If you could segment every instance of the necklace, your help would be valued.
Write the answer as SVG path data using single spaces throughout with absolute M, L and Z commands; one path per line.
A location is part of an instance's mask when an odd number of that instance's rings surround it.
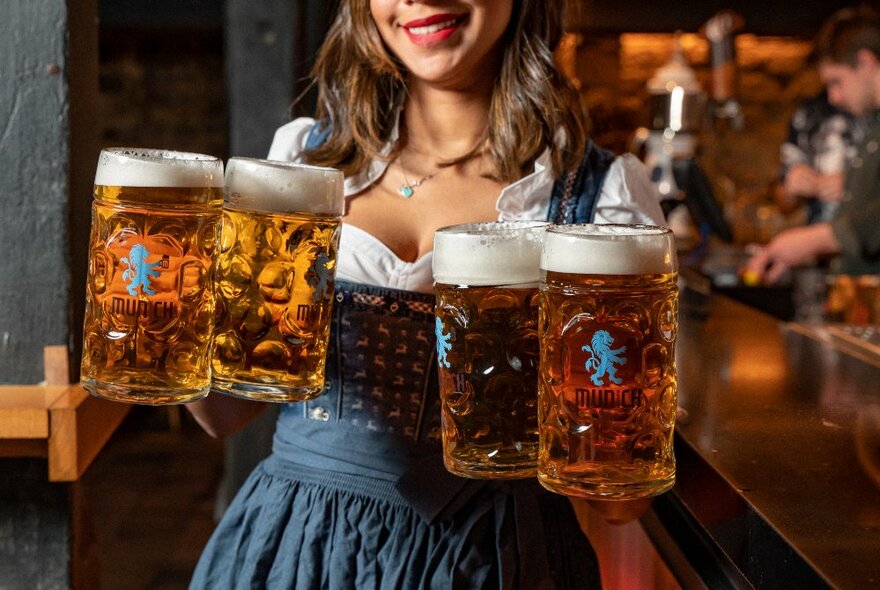
M 404 181 L 404 184 L 400 185 L 397 190 L 401 197 L 408 199 L 414 196 L 416 188 L 420 187 L 424 183 L 428 181 L 444 169 L 441 167 L 436 171 L 426 175 L 412 182 L 408 179 L 402 159 L 402 154 L 398 154 L 398 162 L 400 166 Z M 467 160 L 480 156 L 482 154 L 482 150 L 478 151 L 478 152 L 471 154 L 467 157 Z
M 432 178 L 436 173 L 436 172 L 426 175 L 411 183 L 407 177 L 402 161 L 402 157 L 398 157 L 398 160 L 405 183 L 398 188 L 398 192 L 403 198 L 408 199 L 414 195 L 415 189 Z

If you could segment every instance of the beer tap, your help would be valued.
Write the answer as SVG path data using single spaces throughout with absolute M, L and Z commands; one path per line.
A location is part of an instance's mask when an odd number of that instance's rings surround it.
M 644 151 L 644 160 L 661 199 L 660 203 L 669 225 L 683 249 L 704 243 L 711 232 L 725 241 L 731 241 L 731 233 L 713 193 L 711 185 L 698 162 L 698 138 L 706 114 L 706 97 L 694 71 L 689 65 L 683 51 L 681 34 L 676 32 L 674 48 L 669 61 L 658 69 L 647 84 L 650 101 L 650 128 L 636 129 L 630 148 L 635 154 Z
M 744 119 L 741 106 L 736 97 L 736 56 L 734 36 L 745 24 L 743 17 L 734 11 L 724 10 L 711 17 L 704 26 L 704 33 L 710 44 L 710 49 L 712 68 L 712 82 L 710 111 L 714 121 L 727 120 L 732 128 L 736 130 L 743 129 Z

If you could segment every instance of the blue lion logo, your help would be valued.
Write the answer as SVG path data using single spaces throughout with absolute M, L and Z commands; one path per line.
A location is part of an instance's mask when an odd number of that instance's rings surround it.
M 609 381 L 619 385 L 623 381 L 616 376 L 616 365 L 626 364 L 627 358 L 619 356 L 627 350 L 626 345 L 612 351 L 611 346 L 614 342 L 614 338 L 605 330 L 598 330 L 593 336 L 591 342 L 592 347 L 587 345 L 583 346 L 581 350 L 591 353 L 585 364 L 586 371 L 594 371 L 591 380 L 595 386 L 605 385 L 602 379 L 607 374 Z
M 444 334 L 443 326 L 439 317 L 437 317 L 435 323 L 435 329 L 438 363 L 441 367 L 450 368 L 451 366 L 447 358 L 447 352 L 451 349 L 452 345 L 450 341 L 452 334 Z
M 143 293 L 150 296 L 155 295 L 155 291 L 151 287 L 151 278 L 159 278 L 160 272 L 154 268 L 162 262 L 160 261 L 149 263 L 146 261 L 150 254 L 144 246 L 140 244 L 136 244 L 130 249 L 128 257 L 121 258 L 121 260 L 128 268 L 122 274 L 123 279 L 128 282 L 127 287 L 128 293 L 133 296 L 137 295 L 138 287 L 142 289 Z
M 311 269 L 307 276 L 307 283 L 314 290 L 311 297 L 313 303 L 318 303 L 326 298 L 330 286 L 331 278 L 331 273 L 328 267 L 330 263 L 330 258 L 327 253 L 323 252 L 317 256 Z

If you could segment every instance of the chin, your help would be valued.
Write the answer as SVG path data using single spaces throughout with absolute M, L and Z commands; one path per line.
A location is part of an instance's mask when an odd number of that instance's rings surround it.
M 456 68 L 444 65 L 441 67 L 418 67 L 409 69 L 410 76 L 412 80 L 436 86 L 443 86 L 453 84 L 460 76 L 456 76 Z

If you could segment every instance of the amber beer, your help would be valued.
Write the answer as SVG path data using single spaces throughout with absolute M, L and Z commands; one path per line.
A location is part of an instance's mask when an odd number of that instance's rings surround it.
M 301 401 L 316 397 L 323 389 L 325 360 L 331 315 L 340 220 L 343 204 L 343 176 L 338 170 L 283 162 L 232 157 L 228 162 L 220 251 L 216 275 L 218 304 L 213 351 L 213 390 L 240 397 L 275 402 Z
M 677 405 L 677 386 L 674 349 L 677 330 L 677 264 L 672 233 L 663 227 L 632 225 L 575 225 L 555 227 L 547 231 L 541 260 L 540 311 L 539 331 L 541 344 L 539 413 L 540 437 L 537 478 L 544 487 L 565 495 L 589 498 L 628 499 L 660 494 L 674 484 L 673 431 Z
M 435 235 L 433 261 L 436 300 L 436 326 L 444 463 L 450 472 L 466 477 L 507 479 L 535 476 L 538 449 L 537 402 L 538 339 L 537 334 L 539 262 L 542 236 L 547 224 L 540 222 L 497 222 L 453 226 L 441 229 Z
M 89 254 L 81 379 L 84 387 L 94 395 L 117 401 L 156 405 L 186 402 L 206 396 L 210 385 L 210 352 L 214 307 L 211 277 L 215 256 L 222 201 L 223 165 L 220 159 L 200 154 L 144 149 L 111 148 L 101 151 L 96 171 Z

